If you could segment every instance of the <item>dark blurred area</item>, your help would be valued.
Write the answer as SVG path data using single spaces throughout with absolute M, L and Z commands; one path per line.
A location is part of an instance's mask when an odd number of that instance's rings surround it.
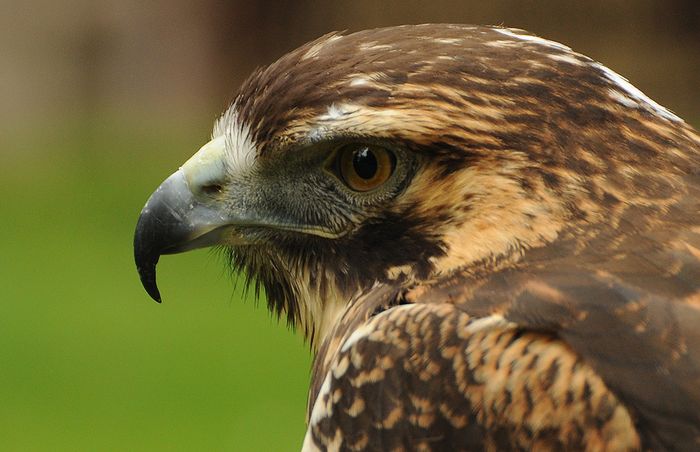
M 692 0 L 638 1 L 613 0 L 584 2 L 500 0 L 487 2 L 471 1 L 362 0 L 331 2 L 309 0 L 266 2 L 242 1 L 100 1 L 78 0 L 57 2 L 36 0 L 28 2 L 5 2 L 0 20 L 0 98 L 0 124 L 13 130 L 40 125 L 73 115 L 94 118 L 100 115 L 125 115 L 146 120 L 167 120 L 168 115 L 184 118 L 210 118 L 225 107 L 243 78 L 255 67 L 266 64 L 298 45 L 333 30 L 353 30 L 407 23 L 440 22 L 494 24 L 523 28 L 547 38 L 560 41 L 616 70 L 660 103 L 692 121 L 700 115 L 700 2 Z
M 159 284 L 165 300 L 161 306 L 151 302 L 139 283 L 132 255 L 133 230 L 140 210 L 152 190 L 207 140 L 214 120 L 233 98 L 240 83 L 254 68 L 270 63 L 289 50 L 332 30 L 354 30 L 407 23 L 441 22 L 503 25 L 521 28 L 562 43 L 601 62 L 626 77 L 642 91 L 698 128 L 700 117 L 700 0 L 525 1 L 521 0 L 465 1 L 450 0 L 258 1 L 110 0 L 0 1 L 0 263 L 0 450 L 132 450 L 298 450 L 304 435 L 305 404 L 311 357 L 301 339 L 266 312 L 264 301 L 245 294 L 219 257 L 203 249 L 177 257 L 163 256 L 159 265 Z

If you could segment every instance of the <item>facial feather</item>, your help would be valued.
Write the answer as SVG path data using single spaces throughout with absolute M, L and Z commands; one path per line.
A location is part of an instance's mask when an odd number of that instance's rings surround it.
M 417 166 L 402 190 L 390 199 L 366 209 L 347 235 L 332 240 L 286 236 L 261 249 L 234 249 L 234 263 L 251 274 L 266 289 L 272 308 L 303 328 L 307 336 L 322 337 L 347 303 L 377 282 L 400 279 L 405 284 L 426 281 L 475 265 L 512 265 L 526 250 L 554 242 L 564 230 L 584 230 L 592 224 L 618 221 L 628 204 L 642 205 L 653 196 L 658 207 L 664 203 L 660 198 L 681 186 L 680 180 L 697 165 L 697 155 L 685 151 L 698 145 L 697 135 L 673 114 L 652 101 L 614 72 L 562 45 L 517 30 L 427 25 L 365 31 L 348 35 L 330 34 L 300 48 L 252 75 L 217 128 L 228 131 L 232 147 L 254 144 L 257 159 L 270 159 L 314 144 L 342 140 L 370 139 L 405 149 L 416 156 Z M 664 178 L 655 177 L 660 169 L 666 171 Z

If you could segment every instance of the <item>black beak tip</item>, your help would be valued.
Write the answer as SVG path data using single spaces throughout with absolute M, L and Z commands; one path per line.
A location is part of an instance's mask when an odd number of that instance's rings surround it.
M 160 254 L 158 247 L 153 244 L 153 236 L 156 233 L 148 227 L 149 225 L 142 214 L 138 222 L 134 239 L 134 259 L 141 282 L 148 295 L 157 302 L 161 303 L 161 296 L 157 286 L 156 275 L 156 267 L 159 260 Z
M 141 282 L 144 288 L 150 297 L 158 303 L 161 303 L 162 299 L 156 281 L 156 261 L 145 265 L 137 265 L 137 267 Z

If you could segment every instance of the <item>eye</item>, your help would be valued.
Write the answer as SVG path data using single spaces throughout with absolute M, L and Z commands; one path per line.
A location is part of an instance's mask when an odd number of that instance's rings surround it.
M 334 166 L 342 181 L 350 188 L 355 191 L 362 192 L 373 190 L 387 181 L 394 171 L 396 164 L 396 158 L 392 152 L 379 146 L 350 144 L 340 148 L 336 154 Z

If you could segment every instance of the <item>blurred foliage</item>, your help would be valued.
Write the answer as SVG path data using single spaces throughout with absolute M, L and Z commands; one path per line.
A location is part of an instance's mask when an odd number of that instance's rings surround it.
M 68 127 L 42 144 L 48 149 L 40 158 L 29 154 L 8 160 L 0 180 L 2 199 L 2 238 L 0 326 L 0 450 L 296 450 L 304 435 L 304 414 L 311 354 L 299 338 L 270 318 L 262 303 L 256 310 L 253 298 L 233 289 L 222 259 L 207 250 L 161 259 L 159 278 L 164 297 L 162 306 L 151 301 L 141 288 L 133 264 L 131 242 L 135 220 L 149 192 L 195 147 L 195 134 L 174 128 L 136 132 L 137 127 L 115 129 Z M 170 150 L 174 157 L 168 168 L 158 162 L 157 156 Z

